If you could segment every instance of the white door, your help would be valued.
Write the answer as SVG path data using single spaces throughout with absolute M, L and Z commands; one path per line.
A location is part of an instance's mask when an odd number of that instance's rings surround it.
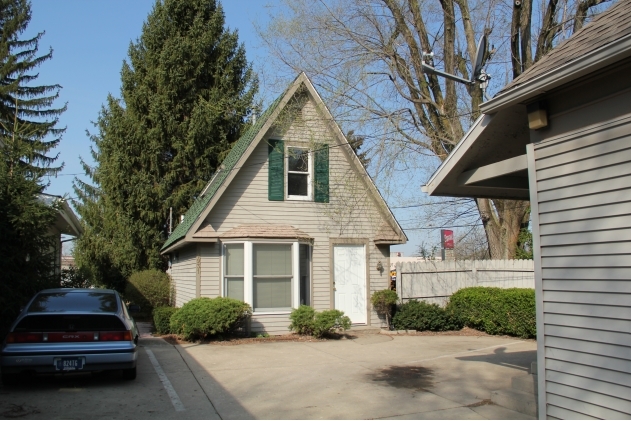
M 366 285 L 365 249 L 363 245 L 334 245 L 334 286 L 335 292 L 334 296 L 335 304 L 335 308 L 344 312 L 351 320 L 353 324 L 367 324 Z

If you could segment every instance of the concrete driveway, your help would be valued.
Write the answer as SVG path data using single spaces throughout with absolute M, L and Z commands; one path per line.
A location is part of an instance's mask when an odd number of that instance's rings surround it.
M 319 342 L 278 342 L 235 345 L 192 345 L 172 346 L 160 339 L 141 339 L 138 379 L 131 382 L 122 381 L 117 374 L 41 377 L 27 380 L 15 388 L 3 388 L 0 394 L 0 417 L 28 419 L 254 419 L 368 419 L 385 418 L 420 419 L 525 419 L 530 417 L 489 403 L 490 391 L 509 387 L 512 376 L 526 373 L 531 361 L 536 359 L 536 343 L 512 338 L 447 336 L 390 336 L 358 333 L 354 339 Z
M 176 347 L 223 419 L 366 419 L 389 418 L 412 419 L 522 419 L 532 418 L 489 403 L 490 391 L 510 387 L 511 376 L 525 374 L 532 361 L 536 360 L 536 342 L 510 338 L 446 336 L 391 336 L 358 334 L 357 339 L 320 342 L 270 343 L 231 346 L 209 345 L 186 345 Z

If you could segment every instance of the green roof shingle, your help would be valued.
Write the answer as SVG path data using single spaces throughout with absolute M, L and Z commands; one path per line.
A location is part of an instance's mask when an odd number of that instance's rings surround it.
M 174 230 L 162 247 L 161 251 L 163 251 L 185 237 L 188 232 L 210 202 L 229 174 L 234 170 L 237 163 L 243 155 L 269 118 L 274 112 L 287 92 L 287 90 L 278 97 L 235 144 L 221 164 L 219 172 L 215 174 L 204 190 L 204 194 L 197 198 L 185 214 L 184 219 Z

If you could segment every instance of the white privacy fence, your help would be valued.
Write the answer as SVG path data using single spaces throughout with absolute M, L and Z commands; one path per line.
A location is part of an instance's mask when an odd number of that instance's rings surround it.
M 396 287 L 400 300 L 404 302 L 415 299 L 437 304 L 444 306 L 452 294 L 462 288 L 478 286 L 506 288 L 534 288 L 534 265 L 532 260 L 456 260 L 452 261 L 425 261 L 396 263 Z

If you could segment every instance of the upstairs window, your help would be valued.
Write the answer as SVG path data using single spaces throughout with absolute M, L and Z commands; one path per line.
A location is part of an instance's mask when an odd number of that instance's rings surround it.
M 268 200 L 273 201 L 296 200 L 305 200 L 323 203 L 329 203 L 329 148 L 327 144 L 316 144 L 312 150 L 303 147 L 289 146 L 285 148 L 285 141 L 270 139 L 268 143 Z
M 312 176 L 311 153 L 307 149 L 292 147 L 287 147 L 287 199 L 300 199 L 307 200 L 311 199 L 311 182 Z

